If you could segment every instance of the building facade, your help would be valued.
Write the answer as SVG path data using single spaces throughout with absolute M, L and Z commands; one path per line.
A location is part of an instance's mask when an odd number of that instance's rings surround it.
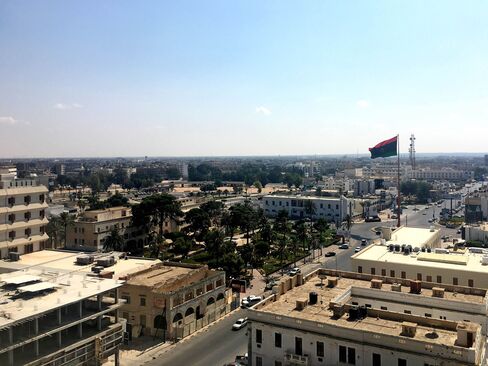
M 131 225 L 132 215 L 131 208 L 127 207 L 114 207 L 106 209 L 89 211 L 85 211 L 82 215 L 75 219 L 75 223 L 67 228 L 67 234 L 66 247 L 70 249 L 100 251 L 104 249 L 104 244 L 106 239 L 110 234 L 113 228 L 117 228 L 119 233 L 124 239 L 126 247 L 132 247 L 137 246 L 142 248 L 144 244 L 144 235 L 140 228 L 135 227 Z
M 330 222 L 342 222 L 349 213 L 349 208 L 348 199 L 343 196 L 339 197 L 325 197 L 303 196 L 269 195 L 262 197 L 261 205 L 266 215 L 275 216 L 281 211 L 285 210 L 290 218 L 311 218 L 315 219 L 322 218 Z M 313 205 L 313 214 L 310 213 L 310 206 Z
M 7 258 L 10 252 L 21 254 L 42 250 L 48 243 L 49 236 L 46 233 L 46 226 L 48 223 L 46 212 L 48 205 L 46 202 L 48 190 L 45 186 L 39 185 L 34 178 L 24 179 L 18 179 L 14 170 L 7 168 L 0 168 L 0 258 Z
M 431 181 L 441 180 L 450 181 L 465 181 L 470 180 L 474 178 L 474 172 L 472 171 L 457 170 L 451 169 L 436 169 L 438 170 L 430 169 L 423 170 L 411 170 L 408 175 L 409 179 L 413 179 Z
M 210 270 L 205 266 L 200 266 L 178 263 L 163 263 L 127 276 L 122 291 L 122 298 L 127 301 L 122 308 L 122 315 L 128 322 L 133 330 L 133 336 L 144 334 L 176 341 L 189 335 L 221 317 L 230 311 L 229 293 L 226 288 L 225 271 Z
M 298 275 L 279 284 L 274 289 L 274 294 L 248 310 L 248 344 L 249 366 L 340 365 L 379 366 L 484 365 L 485 359 L 486 325 L 486 289 L 477 289 L 429 286 L 399 279 L 380 279 L 374 276 L 348 272 L 320 269 L 306 276 Z

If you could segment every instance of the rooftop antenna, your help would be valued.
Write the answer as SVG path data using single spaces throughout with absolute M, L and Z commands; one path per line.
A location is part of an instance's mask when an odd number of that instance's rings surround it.
M 415 142 L 416 138 L 415 138 L 414 134 L 411 134 L 410 138 L 409 153 L 410 163 L 412 167 L 413 171 L 414 170 L 416 169 L 415 150 Z

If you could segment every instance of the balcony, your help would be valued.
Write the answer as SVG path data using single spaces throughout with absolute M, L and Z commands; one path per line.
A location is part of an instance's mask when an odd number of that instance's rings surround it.
M 286 353 L 285 356 L 285 364 L 290 365 L 296 365 L 305 366 L 309 365 L 309 359 L 307 355 L 299 355 L 292 353 Z

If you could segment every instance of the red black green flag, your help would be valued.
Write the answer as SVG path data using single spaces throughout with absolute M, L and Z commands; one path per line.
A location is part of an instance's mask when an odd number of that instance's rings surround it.
M 381 142 L 371 148 L 369 148 L 369 150 L 371 154 L 371 159 L 373 159 L 381 157 L 387 157 L 396 156 L 397 154 L 397 150 L 398 136 L 389 139 Z

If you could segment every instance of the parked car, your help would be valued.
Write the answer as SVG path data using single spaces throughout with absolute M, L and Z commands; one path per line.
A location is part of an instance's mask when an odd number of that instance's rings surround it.
M 327 252 L 325 253 L 325 257 L 331 257 L 336 255 L 336 253 L 332 251 Z
M 460 230 L 459 228 L 457 231 L 457 234 L 461 234 L 462 232 L 461 228 Z
M 355 248 L 355 253 L 356 253 L 360 252 L 362 248 L 358 246 L 358 247 Z
M 232 330 L 239 330 L 246 326 L 248 319 L 246 318 L 239 318 L 241 319 L 237 319 L 237 320 L 232 326 Z
M 397 215 L 395 214 L 393 214 L 389 217 L 391 217 L 391 219 L 397 219 Z
M 246 308 L 251 306 L 261 301 L 263 297 L 259 296 L 251 295 L 241 301 L 241 307 Z
M 381 220 L 379 216 L 370 216 L 365 219 L 365 222 L 381 222 Z
M 295 267 L 291 269 L 288 273 L 289 276 L 294 276 L 302 271 L 299 269 L 301 268 Z
M 273 286 L 277 285 L 276 284 L 276 281 L 272 280 L 273 281 L 270 281 L 266 284 L 265 289 L 266 290 L 272 290 Z
M 246 355 L 237 355 L 235 358 L 235 363 L 240 366 L 247 366 L 248 364 L 248 353 L 244 354 Z
M 367 244 L 367 240 L 366 239 L 362 239 L 361 242 L 361 246 L 366 246 Z
M 344 243 L 346 244 L 341 244 L 339 247 L 339 249 L 349 249 L 349 244 Z

